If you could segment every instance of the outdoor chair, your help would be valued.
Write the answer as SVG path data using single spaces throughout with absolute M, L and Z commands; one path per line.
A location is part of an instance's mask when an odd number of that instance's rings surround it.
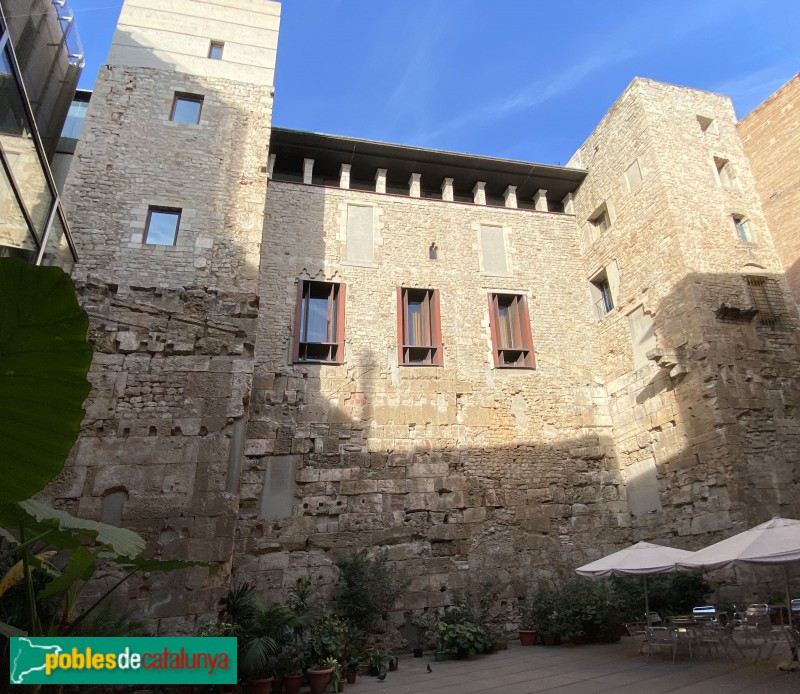
M 764 604 L 753 604 L 748 607 L 743 616 L 741 622 L 741 630 L 744 636 L 744 646 L 758 645 L 761 646 L 767 638 L 772 628 L 768 605 Z
M 645 620 L 648 626 L 660 625 L 662 622 L 662 620 L 658 613 L 653 612 L 649 612 L 645 614 Z
M 636 641 L 640 642 L 638 653 L 641 655 L 643 651 L 645 644 L 648 643 L 648 638 L 647 629 L 639 623 L 627 623 L 625 626 L 630 637 L 636 642 Z
M 755 663 L 763 657 L 766 661 L 771 657 L 776 645 L 787 643 L 794 658 L 800 643 L 800 632 L 794 629 L 784 626 L 772 628 L 767 635 L 759 649 L 754 660 Z
M 667 648 L 672 650 L 672 659 L 674 663 L 678 642 L 677 635 L 674 630 L 666 627 L 651 627 L 647 629 L 648 659 L 651 655 L 654 648 L 658 648 L 663 649 Z
M 699 638 L 700 645 L 705 647 L 710 656 L 712 646 L 718 655 L 719 653 L 719 647 L 722 646 L 728 656 L 735 661 L 731 649 L 731 645 L 738 651 L 741 657 L 745 657 L 743 653 L 733 637 L 735 626 L 732 622 L 723 627 L 716 623 L 705 623 Z

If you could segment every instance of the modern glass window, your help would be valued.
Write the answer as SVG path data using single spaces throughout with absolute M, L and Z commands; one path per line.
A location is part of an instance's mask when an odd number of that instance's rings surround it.
M 300 280 L 298 287 L 298 294 L 296 307 L 293 355 L 293 362 L 344 363 L 345 286 L 340 283 Z
M 175 245 L 177 238 L 181 214 L 181 209 L 154 207 L 150 206 L 148 213 L 143 241 L 145 244 L 168 245 Z
M 443 362 L 440 317 L 439 294 L 438 290 L 399 287 L 398 292 L 398 357 L 400 365 L 433 366 L 442 366 Z
M 495 368 L 533 368 L 535 364 L 529 317 L 526 298 L 522 295 L 491 293 L 489 297 L 490 324 Z
M 224 43 L 220 41 L 211 41 L 208 54 L 208 58 L 214 60 L 222 60 L 224 45 Z
M 200 120 L 203 102 L 203 96 L 199 95 L 185 94 L 180 94 L 176 93 L 174 99 L 170 119 L 175 122 L 198 124 Z

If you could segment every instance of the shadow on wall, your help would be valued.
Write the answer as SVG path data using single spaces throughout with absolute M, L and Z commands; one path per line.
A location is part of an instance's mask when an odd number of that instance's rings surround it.
M 62 475 L 45 493 L 56 505 L 83 517 L 120 524 L 139 532 L 148 540 L 148 555 L 166 558 L 195 558 L 211 565 L 165 575 L 153 573 L 125 584 L 127 599 L 155 619 L 160 633 L 188 633 L 194 630 L 197 616 L 212 613 L 228 585 L 238 503 L 238 471 L 246 411 L 250 395 L 259 308 L 258 273 L 265 195 L 271 89 L 176 74 L 163 60 L 148 68 L 102 68 L 66 187 L 67 211 L 81 260 L 75 271 L 81 300 L 91 319 L 89 338 L 96 352 L 89 377 L 93 385 L 81 434 Z M 182 210 L 176 246 L 152 245 L 142 242 L 147 212 L 150 205 Z M 176 91 L 203 96 L 200 124 L 172 122 L 169 117 Z M 116 579 L 110 575 L 93 587 L 95 596 Z

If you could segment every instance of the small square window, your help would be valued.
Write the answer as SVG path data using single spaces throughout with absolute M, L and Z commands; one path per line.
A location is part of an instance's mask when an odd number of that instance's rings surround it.
M 732 217 L 736 230 L 738 239 L 743 242 L 748 243 L 752 243 L 753 241 L 750 225 L 748 220 L 742 216 L 738 215 L 733 215 Z
M 398 355 L 400 365 L 411 366 L 443 366 L 441 338 L 439 295 L 438 290 L 404 288 L 400 287 L 398 291 Z
M 298 283 L 298 294 L 296 306 L 293 357 L 293 362 L 313 362 L 339 364 L 344 363 L 345 285 L 338 283 L 303 280 Z
M 211 41 L 208 54 L 208 58 L 214 60 L 222 60 L 223 55 L 224 43 L 220 41 Z
M 203 102 L 203 96 L 199 95 L 183 94 L 176 93 L 174 99 L 170 116 L 170 120 L 176 122 L 197 124 L 200 122 L 200 118 Z
M 495 368 L 531 368 L 535 367 L 533 348 L 527 302 L 523 295 L 511 294 L 497 294 L 491 293 L 489 297 L 490 327 L 492 340 Z
M 604 270 L 590 280 L 590 287 L 596 315 L 601 318 L 610 312 L 614 307 L 613 297 L 607 274 Z
M 177 237 L 181 215 L 181 210 L 168 208 L 154 207 L 151 206 L 148 211 L 144 236 L 143 243 L 155 245 L 168 245 L 172 246 L 176 245 Z

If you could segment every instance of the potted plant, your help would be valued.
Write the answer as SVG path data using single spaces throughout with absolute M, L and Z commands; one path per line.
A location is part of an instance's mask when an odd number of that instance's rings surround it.
M 415 629 L 417 646 L 413 650 L 413 654 L 415 658 L 421 658 L 423 655 L 423 648 L 431 639 L 436 627 L 437 620 L 435 612 L 424 612 L 424 613 L 412 616 L 411 622 Z
M 333 670 L 330 687 L 332 692 L 340 692 L 344 690 L 345 680 L 343 673 L 343 665 L 337 661 L 333 660 L 336 664 Z
M 369 661 L 368 674 L 371 676 L 376 676 L 380 675 L 385 659 L 385 654 L 377 650 L 371 650 L 369 657 Z
M 477 654 L 486 652 L 489 645 L 488 635 L 482 627 L 474 623 L 467 621 L 452 623 L 440 621 L 437 626 L 440 636 L 442 649 L 455 655 L 459 658 L 472 657 Z
M 397 655 L 391 655 L 391 653 L 388 657 L 388 668 L 390 672 L 398 670 L 399 664 L 399 659 Z
M 518 620 L 518 635 L 522 646 L 532 646 L 536 644 L 538 640 L 538 630 L 536 618 L 536 611 L 533 600 L 521 600 L 515 605 L 515 610 Z
M 309 667 L 306 673 L 310 689 L 311 694 L 323 694 L 327 688 L 333 677 L 334 672 L 338 670 L 339 664 L 337 660 L 331 656 L 322 660 L 316 667 Z
M 283 688 L 284 694 L 297 694 L 304 680 L 303 669 L 305 662 L 305 658 L 301 650 L 296 643 L 286 643 L 277 658 L 276 671 L 283 681 Z

